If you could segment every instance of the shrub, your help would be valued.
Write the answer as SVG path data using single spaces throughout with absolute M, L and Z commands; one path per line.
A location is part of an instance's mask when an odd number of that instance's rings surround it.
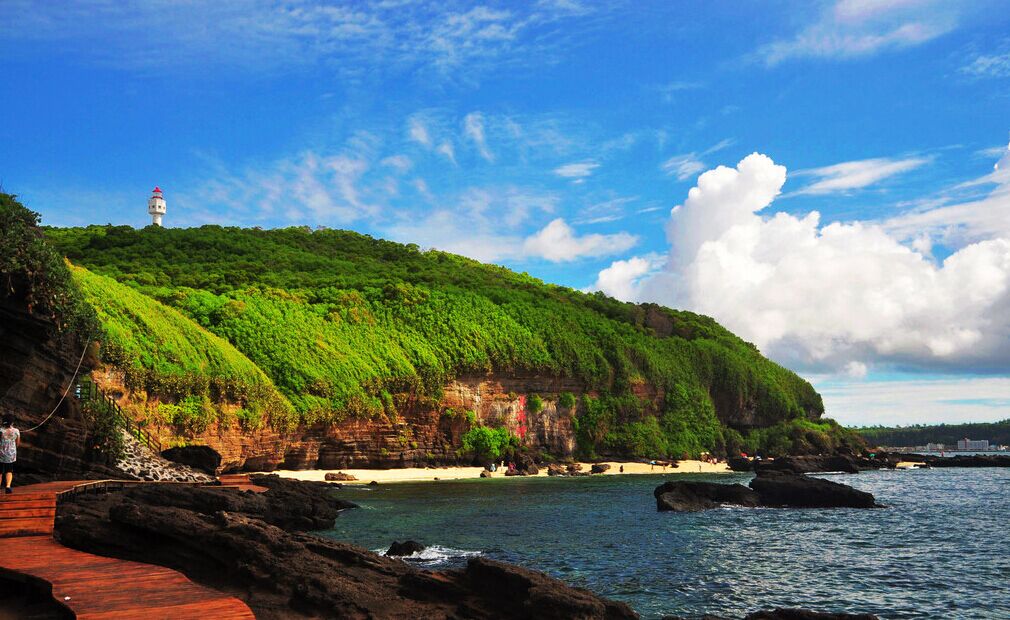
M 470 429 L 462 437 L 462 452 L 474 455 L 477 460 L 484 461 L 493 461 L 501 458 L 504 453 L 510 449 L 519 448 L 519 439 L 505 428 L 491 428 L 483 426 L 479 426 Z

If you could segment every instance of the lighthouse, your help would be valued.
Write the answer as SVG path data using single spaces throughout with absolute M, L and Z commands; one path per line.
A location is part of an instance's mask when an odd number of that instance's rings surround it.
M 159 187 L 155 187 L 148 201 L 148 212 L 152 218 L 152 225 L 161 226 L 163 217 L 166 212 L 166 203 L 163 197 L 163 194 Z

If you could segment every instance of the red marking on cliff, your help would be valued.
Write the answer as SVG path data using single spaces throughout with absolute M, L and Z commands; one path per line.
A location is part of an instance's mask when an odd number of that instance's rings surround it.
M 517 424 L 517 434 L 520 439 L 524 439 L 526 435 L 527 431 L 526 400 L 526 396 L 522 395 L 518 397 L 519 409 L 516 416 Z

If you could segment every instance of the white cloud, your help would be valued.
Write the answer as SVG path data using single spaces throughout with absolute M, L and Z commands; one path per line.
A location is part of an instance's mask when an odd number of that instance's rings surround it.
M 321 224 L 345 224 L 379 215 L 381 208 L 371 197 L 371 190 L 362 185 L 362 178 L 371 167 L 363 154 L 351 152 L 332 155 L 322 155 L 314 151 L 306 151 L 297 156 L 281 159 L 265 167 L 249 169 L 237 174 L 212 161 L 213 177 L 177 197 L 178 205 L 193 214 L 194 219 L 202 222 L 248 224 L 276 217 L 292 223 Z M 388 185 L 383 183 L 378 186 L 381 191 L 388 191 Z
M 574 29 L 591 26 L 591 14 L 606 10 L 603 6 L 576 10 L 559 5 L 512 5 L 506 10 L 483 6 L 463 7 L 456 3 L 415 2 L 325 3 L 307 0 L 245 0 L 240 2 L 152 0 L 145 2 L 112 2 L 101 0 L 57 3 L 40 0 L 10 0 L 0 3 L 0 19 L 8 39 L 45 41 L 52 49 L 72 53 L 76 58 L 105 65 L 136 70 L 194 68 L 204 71 L 220 66 L 262 72 L 324 64 L 357 81 L 376 63 L 383 63 L 384 73 L 402 71 L 455 80 L 491 67 L 528 66 L 532 57 L 541 63 L 556 57 Z M 157 32 L 158 45 L 151 45 L 151 32 Z M 74 33 L 90 32 L 87 41 Z M 101 39 L 100 47 L 90 43 Z
M 592 175 L 595 169 L 599 167 L 599 163 L 589 161 L 580 162 L 565 164 L 554 169 L 554 174 L 560 177 L 570 179 L 583 179 Z
M 487 162 L 494 162 L 494 157 L 487 145 L 484 127 L 484 118 L 482 114 L 478 112 L 471 112 L 464 117 L 464 133 L 474 144 L 480 154 Z
M 420 118 L 412 117 L 408 122 L 408 133 L 409 139 L 426 147 L 430 147 L 432 143 L 432 139 L 427 126 Z
M 448 141 L 443 141 L 437 148 L 436 150 L 454 165 L 456 165 L 455 150 L 452 143 Z
M 973 77 L 986 77 L 991 78 L 1010 77 L 1010 52 L 1002 54 L 984 55 L 978 55 L 969 63 L 960 68 L 960 72 Z
M 693 177 L 704 170 L 707 166 L 693 153 L 688 154 L 678 155 L 670 158 L 661 164 L 660 168 L 666 175 L 674 175 L 678 180 L 683 181 Z
M 896 175 L 916 169 L 929 162 L 929 158 L 918 157 L 901 159 L 878 158 L 845 162 L 824 167 L 795 172 L 794 176 L 810 175 L 817 179 L 813 182 L 794 193 L 798 194 L 822 194 L 860 189 Z
M 941 0 L 836 0 L 831 6 L 822 12 L 818 19 L 791 38 L 776 40 L 759 48 L 755 56 L 767 65 L 772 66 L 793 58 L 847 58 L 870 55 L 887 50 L 905 48 L 921 44 L 948 33 L 956 27 L 962 6 Z
M 541 230 L 527 238 L 523 245 L 523 250 L 526 255 L 540 257 L 552 262 L 567 262 L 589 257 L 598 257 L 618 254 L 628 250 L 637 244 L 638 237 L 624 232 L 612 234 L 592 234 L 580 236 L 561 218 L 556 218 Z
M 989 368 L 1010 366 L 1010 235 L 995 236 L 963 246 L 939 264 L 910 247 L 885 226 L 869 222 L 821 224 L 818 212 L 799 217 L 781 212 L 762 217 L 786 181 L 786 170 L 764 155 L 751 154 L 733 168 L 720 166 L 701 175 L 683 204 L 672 210 L 667 233 L 672 247 L 664 271 L 643 282 L 639 298 L 709 314 L 777 360 L 793 367 L 854 372 L 874 363 L 895 363 L 937 368 Z M 994 190 L 989 200 L 1008 200 L 1009 179 Z
M 826 410 L 833 418 L 846 425 L 870 426 L 878 424 L 899 425 L 980 422 L 990 422 L 1007 418 L 1007 411 L 1010 406 L 1010 379 L 999 377 L 933 379 L 912 378 L 882 381 L 868 381 L 812 378 L 812 382 L 823 398 Z
M 411 159 L 404 155 L 394 155 L 382 159 L 380 163 L 385 166 L 392 168 L 398 172 L 403 173 L 407 171 L 412 167 L 413 163 Z
M 651 254 L 643 256 L 615 261 L 608 267 L 600 271 L 596 281 L 588 290 L 600 291 L 623 301 L 636 301 L 640 293 L 639 289 L 642 282 L 645 278 L 655 273 L 662 265 L 664 261 L 662 256 L 658 254 Z

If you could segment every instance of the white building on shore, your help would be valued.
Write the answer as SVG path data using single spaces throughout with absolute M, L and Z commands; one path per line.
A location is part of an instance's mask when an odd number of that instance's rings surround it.
M 967 438 L 958 440 L 958 451 L 987 451 L 990 449 L 988 440 L 971 440 Z
M 152 192 L 152 196 L 148 199 L 148 212 L 152 218 L 152 224 L 156 226 L 162 226 L 162 220 L 166 212 L 166 203 L 164 199 L 162 190 L 156 186 Z

